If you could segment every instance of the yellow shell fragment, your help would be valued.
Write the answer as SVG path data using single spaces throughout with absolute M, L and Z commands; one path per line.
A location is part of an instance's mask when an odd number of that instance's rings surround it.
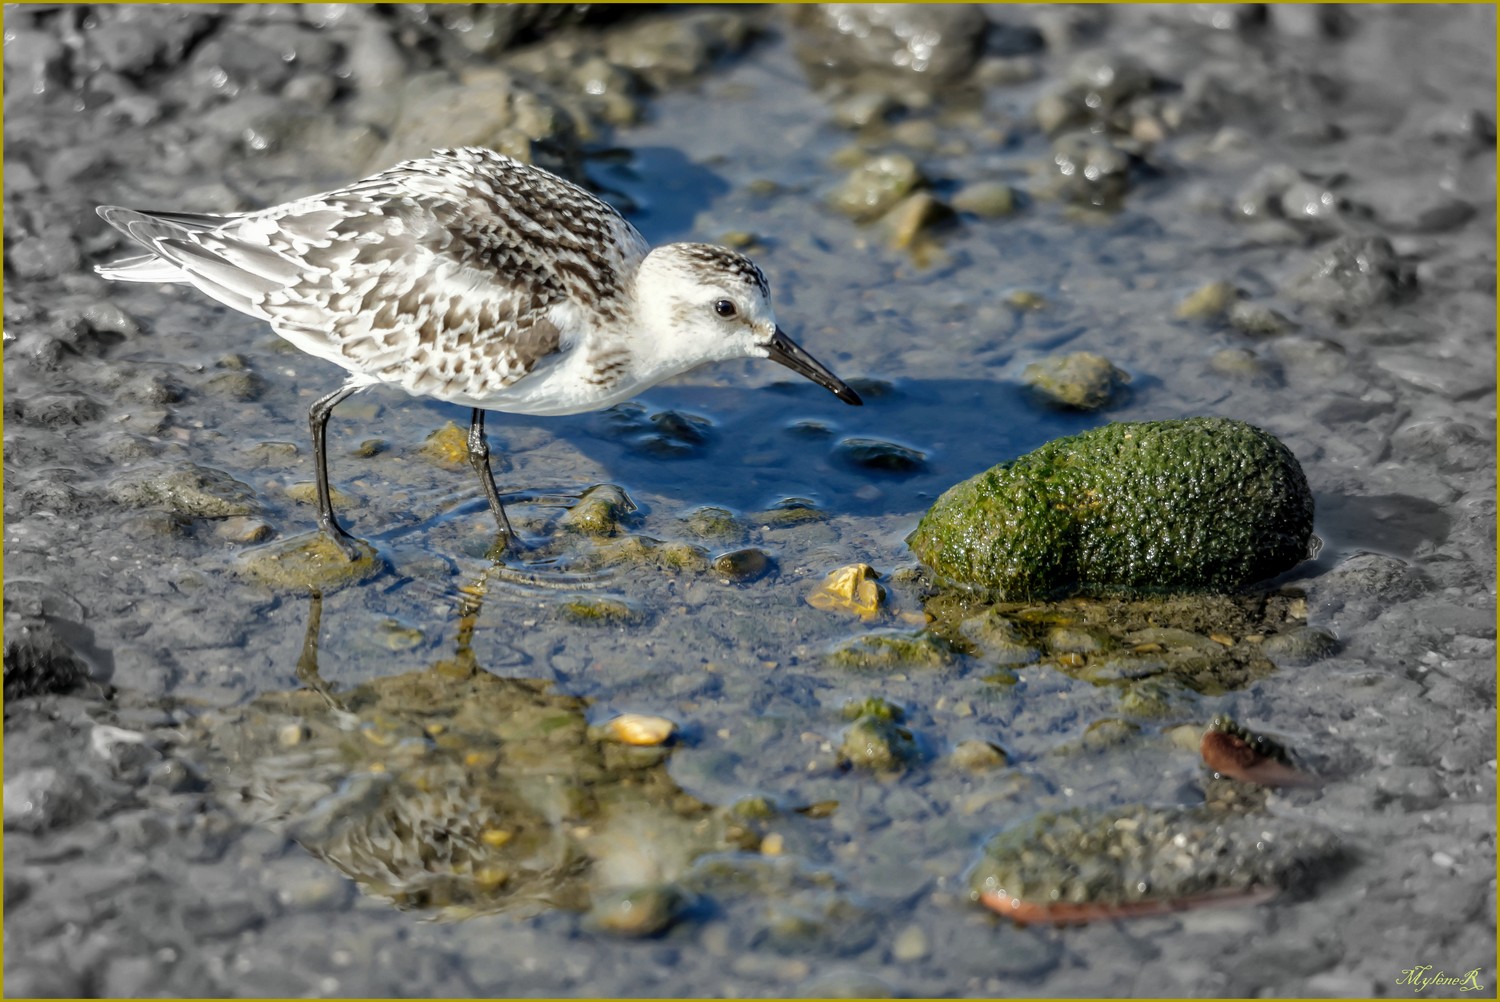
M 636 746 L 659 746 L 668 741 L 676 732 L 676 725 L 666 718 L 639 714 L 625 714 L 611 720 L 607 726 L 607 732 L 612 739 L 624 744 Z
M 886 593 L 877 581 L 878 573 L 867 564 L 857 563 L 833 571 L 806 599 L 808 605 L 823 611 L 844 611 L 856 613 L 863 620 L 872 619 L 878 615 Z
M 484 844 L 493 848 L 498 848 L 503 846 L 513 839 L 514 833 L 506 829 L 486 828 L 480 833 L 480 839 Z

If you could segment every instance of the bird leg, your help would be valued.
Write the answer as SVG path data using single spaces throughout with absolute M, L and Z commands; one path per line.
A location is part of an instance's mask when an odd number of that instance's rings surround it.
M 322 593 L 316 589 L 312 589 L 309 618 L 305 632 L 303 648 L 296 667 L 297 678 L 306 687 L 318 693 L 333 711 L 346 711 L 329 684 L 320 675 L 318 663 L 319 634 L 322 615 Z
M 490 465 L 490 452 L 484 429 L 485 410 L 475 407 L 472 411 L 470 428 L 467 441 L 469 462 L 479 478 L 491 510 L 495 517 L 500 534 L 504 539 L 504 545 L 509 546 L 515 537 L 494 482 Z
M 314 402 L 309 409 L 309 422 L 314 452 L 319 513 L 318 518 L 319 526 L 339 547 L 351 562 L 358 560 L 363 554 L 357 540 L 340 526 L 333 512 L 328 474 L 326 447 L 326 428 L 333 407 L 358 389 L 357 385 L 346 385 Z

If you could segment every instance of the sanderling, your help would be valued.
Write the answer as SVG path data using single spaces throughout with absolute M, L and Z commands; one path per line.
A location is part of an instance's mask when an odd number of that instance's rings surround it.
M 333 406 L 363 388 L 389 382 L 409 392 L 472 408 L 467 451 L 506 544 L 514 538 L 490 470 L 485 410 L 557 416 L 604 408 L 702 363 L 744 357 L 769 357 L 858 406 L 860 396 L 778 328 L 765 275 L 747 257 L 724 247 L 680 242 L 651 249 L 639 232 L 614 209 L 573 183 L 485 148 L 461 148 L 406 162 L 342 188 L 256 211 L 226 215 L 141 211 L 103 205 L 98 214 L 150 252 L 97 267 L 98 274 L 117 280 L 190 284 L 220 302 L 264 321 L 300 350 L 348 369 L 347 382 L 309 407 L 321 528 L 354 560 L 360 548 L 334 517 L 328 485 L 325 429 Z

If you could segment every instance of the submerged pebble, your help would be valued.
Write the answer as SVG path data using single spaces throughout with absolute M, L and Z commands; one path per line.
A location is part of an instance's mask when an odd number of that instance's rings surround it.
M 870 157 L 851 172 L 831 196 L 830 203 L 835 210 L 860 222 L 873 221 L 891 210 L 909 194 L 925 182 L 915 162 L 909 157 L 900 153 L 886 153 Z
M 1365 237 L 1346 236 L 1323 248 L 1316 259 L 1288 285 L 1287 292 L 1294 297 L 1344 317 L 1362 314 L 1375 307 L 1400 301 L 1414 295 L 1417 290 L 1416 280 L 1411 266 L 1400 258 L 1387 238 L 1375 236 Z
M 843 668 L 888 670 L 904 667 L 942 667 L 954 659 L 955 653 L 947 643 L 935 635 L 927 632 L 877 631 L 850 639 L 838 645 L 825 656 L 830 665 Z
M 922 472 L 926 465 L 926 455 L 917 449 L 880 439 L 852 437 L 843 440 L 834 447 L 833 454 L 836 459 L 854 467 L 887 473 L 906 475 Z
M 428 435 L 419 451 L 422 456 L 430 461 L 446 467 L 453 468 L 468 464 L 468 443 L 467 432 L 454 422 L 450 421 Z
M 769 509 L 750 516 L 752 523 L 767 528 L 779 528 L 800 525 L 827 520 L 828 515 L 809 499 L 797 497 L 787 497 L 778 502 Z
M 895 771 L 902 768 L 916 756 L 917 750 L 915 741 L 911 733 L 889 717 L 871 713 L 859 717 L 844 730 L 838 749 L 840 759 L 853 766 L 883 772 Z
M 669 884 L 657 884 L 647 886 L 606 892 L 597 897 L 589 913 L 590 918 L 597 927 L 612 934 L 632 938 L 642 938 L 654 936 L 666 930 L 682 916 L 688 900 L 680 888 Z
M 361 551 L 359 559 L 351 561 L 326 533 L 311 532 L 245 551 L 239 556 L 239 566 L 242 572 L 278 592 L 305 592 L 309 589 L 326 593 L 373 578 L 384 570 L 384 563 L 373 548 L 361 541 L 356 541 Z
M 687 532 L 698 538 L 710 541 L 724 541 L 737 539 L 744 535 L 745 527 L 731 511 L 725 508 L 713 506 L 702 506 L 678 517 Z
M 589 488 L 575 504 L 567 510 L 559 520 L 559 526 L 567 531 L 596 538 L 604 538 L 616 536 L 621 532 L 625 518 L 637 508 L 621 488 L 612 484 L 603 484 Z
M 891 249 L 918 251 L 918 261 L 926 261 L 922 253 L 929 249 L 925 239 L 929 233 L 953 218 L 952 210 L 927 191 L 917 191 L 907 196 L 894 206 L 881 220 Z
M 568 620 L 581 625 L 592 625 L 615 626 L 640 624 L 647 618 L 644 612 L 624 600 L 598 596 L 570 598 L 559 605 L 560 611 Z
M 755 546 L 723 553 L 711 561 L 710 568 L 722 581 L 736 583 L 747 583 L 765 575 L 772 565 L 771 557 Z
M 1337 638 L 1324 629 L 1314 626 L 1302 626 L 1267 638 L 1261 646 L 1265 654 L 1279 663 L 1290 665 L 1305 665 L 1330 657 L 1338 652 L 1340 646 Z
M 972 772 L 983 772 L 1003 767 L 1008 763 L 1007 757 L 1000 747 L 988 741 L 970 739 L 959 742 L 950 753 L 949 760 L 955 767 Z
M 1088 352 L 1076 352 L 1028 364 L 1023 373 L 1022 379 L 1041 398 L 1054 406 L 1080 410 L 1097 410 L 1109 405 L 1119 388 L 1129 382 L 1130 376 L 1101 356 Z
M 117 502 L 133 507 L 162 509 L 188 517 L 219 518 L 256 515 L 259 510 L 252 487 L 221 471 L 192 463 L 175 469 L 160 471 L 112 484 L 110 491 Z

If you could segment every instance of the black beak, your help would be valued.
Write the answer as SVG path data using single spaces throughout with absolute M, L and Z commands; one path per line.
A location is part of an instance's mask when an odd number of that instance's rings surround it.
M 824 387 L 850 405 L 863 405 L 857 393 L 791 339 L 778 326 L 769 346 L 769 358 Z

